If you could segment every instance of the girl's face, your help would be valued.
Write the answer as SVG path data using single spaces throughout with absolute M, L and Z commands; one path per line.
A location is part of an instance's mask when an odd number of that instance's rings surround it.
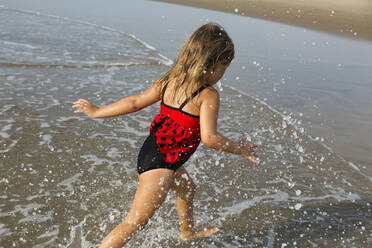
M 207 72 L 208 75 L 207 80 L 206 80 L 209 85 L 213 85 L 219 81 L 222 77 L 224 74 L 226 69 L 228 68 L 229 64 L 218 63 L 214 68 L 214 69 Z

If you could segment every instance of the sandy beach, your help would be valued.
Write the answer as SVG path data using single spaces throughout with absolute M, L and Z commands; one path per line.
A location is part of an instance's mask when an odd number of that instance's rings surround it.
M 319 31 L 330 33 L 356 39 L 360 39 L 372 41 L 372 2 L 368 0 L 357 0 L 353 1 L 345 0 L 317 0 L 307 1 L 301 0 L 299 1 L 285 0 L 218 0 L 220 1 L 208 0 L 200 1 L 196 0 L 160 0 L 158 1 L 186 5 L 220 11 L 267 20 L 292 25 L 304 27 Z
M 202 145 L 188 162 L 186 168 L 198 187 L 195 199 L 195 215 L 198 225 L 217 225 L 221 230 L 212 238 L 188 243 L 180 242 L 176 207 L 176 195 L 171 193 L 146 228 L 132 239 L 127 247 L 139 248 L 158 247 L 254 248 L 297 247 L 371 247 L 372 213 L 372 165 L 370 156 L 372 135 L 372 84 L 372 43 L 364 41 L 337 36 L 288 25 L 243 16 L 235 1 L 225 1 L 238 10 L 236 15 L 225 12 L 145 0 L 132 1 L 72 0 L 0 0 L 0 193 L 0 247 L 97 247 L 104 236 L 126 217 L 138 184 L 136 165 L 138 151 L 148 134 L 150 122 L 159 111 L 159 103 L 130 115 L 106 119 L 91 119 L 73 113 L 71 105 L 77 98 L 85 98 L 100 106 L 143 91 L 171 66 L 181 46 L 195 28 L 207 22 L 219 22 L 230 34 L 236 46 L 236 57 L 216 89 L 220 92 L 221 102 L 218 129 L 233 139 L 244 137 L 259 145 L 260 166 L 235 156 L 216 152 Z

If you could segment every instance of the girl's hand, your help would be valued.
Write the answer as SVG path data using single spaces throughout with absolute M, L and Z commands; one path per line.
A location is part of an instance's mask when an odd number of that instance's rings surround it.
M 78 109 L 73 112 L 75 113 L 83 113 L 92 118 L 95 118 L 95 114 L 99 108 L 94 105 L 87 100 L 83 99 L 79 99 L 79 100 L 74 102 L 72 107 L 75 108 L 77 108 Z
M 258 145 L 254 144 L 248 144 L 246 138 L 242 138 L 240 141 L 240 147 L 241 151 L 239 155 L 244 158 L 248 159 L 254 163 L 257 164 L 259 164 L 258 156 L 255 152 L 254 149 L 258 147 Z

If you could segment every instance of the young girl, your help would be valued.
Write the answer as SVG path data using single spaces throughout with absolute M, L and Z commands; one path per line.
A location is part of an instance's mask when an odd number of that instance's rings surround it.
M 183 47 L 174 66 L 145 91 L 137 95 L 127 97 L 113 104 L 99 108 L 88 101 L 83 99 L 74 102 L 75 113 L 81 112 L 93 118 L 101 118 L 122 115 L 138 111 L 161 100 L 161 110 L 151 123 L 150 132 L 139 153 L 137 168 L 139 175 L 139 183 L 132 207 L 124 221 L 108 234 L 99 247 L 122 247 L 133 235 L 137 230 L 142 229 L 164 201 L 170 189 L 177 194 L 177 207 L 180 224 L 180 238 L 185 241 L 200 237 L 208 237 L 218 231 L 217 227 L 210 227 L 199 230 L 194 227 L 193 214 L 193 199 L 196 187 L 183 165 L 196 150 L 201 140 L 207 147 L 239 155 L 258 164 L 257 156 L 253 149 L 257 146 L 246 143 L 244 139 L 238 142 L 230 140 L 217 132 L 217 122 L 219 106 L 219 93 L 212 86 L 220 80 L 234 56 L 234 44 L 223 28 L 216 24 L 209 23 L 202 26 L 195 31 Z

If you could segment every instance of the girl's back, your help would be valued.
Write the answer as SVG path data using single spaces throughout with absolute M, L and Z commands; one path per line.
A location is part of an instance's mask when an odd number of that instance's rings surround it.
M 186 101 L 188 97 L 182 92 L 184 92 L 182 88 L 177 92 L 175 94 L 176 94 L 174 97 L 175 86 L 175 85 L 170 82 L 169 82 L 164 93 L 163 98 L 163 104 L 175 108 L 180 109 L 181 105 Z M 185 112 L 190 114 L 194 116 L 199 116 L 200 112 L 200 106 L 204 97 L 207 95 L 208 91 L 214 90 L 213 88 L 206 85 L 207 87 L 202 91 L 194 97 L 186 104 L 183 106 L 182 110 Z M 193 92 L 197 91 L 198 89 L 199 88 L 195 87 L 192 89 L 192 93 Z

